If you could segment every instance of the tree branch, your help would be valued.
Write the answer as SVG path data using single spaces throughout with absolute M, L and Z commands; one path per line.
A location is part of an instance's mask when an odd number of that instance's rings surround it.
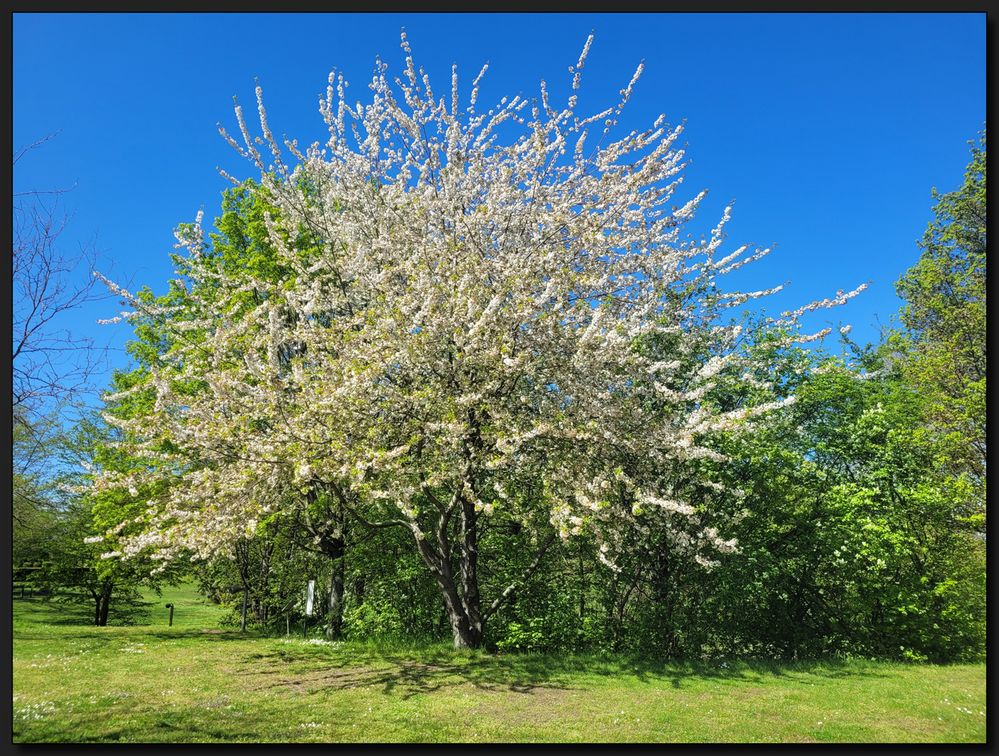
M 508 600 L 510 596 L 517 587 L 528 580 L 534 573 L 540 565 L 544 556 L 548 549 L 555 540 L 556 534 L 552 533 L 542 544 L 534 561 L 519 577 L 506 588 L 500 596 L 496 598 L 490 606 L 483 614 L 483 622 L 493 614 Z

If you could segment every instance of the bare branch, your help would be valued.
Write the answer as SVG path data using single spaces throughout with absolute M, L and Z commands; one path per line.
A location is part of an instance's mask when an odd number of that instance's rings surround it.
M 81 249 L 77 255 L 66 254 L 58 247 L 69 217 L 58 208 L 58 198 L 69 189 L 24 191 L 14 194 L 14 229 L 12 247 L 13 315 L 12 330 L 12 406 L 20 408 L 19 421 L 30 425 L 51 403 L 68 407 L 84 392 L 88 391 L 90 378 L 103 364 L 107 353 L 96 349 L 92 339 L 80 337 L 63 324 L 71 312 L 86 303 L 104 297 L 97 289 L 92 274 L 94 255 L 92 249 Z M 13 158 L 14 166 L 28 153 L 56 136 L 56 131 L 17 151 Z M 55 201 L 45 202 L 47 195 L 56 197 Z

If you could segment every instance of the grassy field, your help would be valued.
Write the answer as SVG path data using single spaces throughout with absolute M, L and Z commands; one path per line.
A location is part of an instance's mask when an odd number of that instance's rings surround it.
M 444 646 L 404 649 L 291 638 L 254 637 L 217 629 L 218 610 L 187 587 L 164 589 L 128 627 L 87 627 L 87 613 L 36 599 L 14 600 L 13 742 L 342 742 L 540 741 L 643 742 L 985 742 L 985 665 L 904 665 L 861 661 L 784 664 L 731 662 L 682 665 L 585 656 L 492 655 L 482 652 L 457 652 Z M 177 605 L 173 627 L 167 627 L 167 601 Z

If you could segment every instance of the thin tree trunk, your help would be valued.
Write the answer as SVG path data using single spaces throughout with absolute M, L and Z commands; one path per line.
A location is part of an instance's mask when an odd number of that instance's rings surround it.
M 243 591 L 242 606 L 240 631 L 244 632 L 246 627 L 248 596 L 248 587 L 244 584 Z
M 332 559 L 331 583 L 329 599 L 329 617 L 327 629 L 327 636 L 332 639 L 340 637 L 342 632 L 344 588 L 344 571 L 343 556 Z
M 270 560 L 274 547 L 274 543 L 272 540 L 269 544 L 265 545 L 261 559 L 260 584 L 260 595 L 256 612 L 259 621 L 266 623 L 268 618 L 268 613 L 269 605 L 266 599 L 268 593 L 268 589 L 270 574 Z
M 249 563 L 250 555 L 249 543 L 247 539 L 242 539 L 236 543 L 235 552 L 236 561 L 243 589 L 243 595 L 241 617 L 241 625 L 240 630 L 245 632 L 247 614 L 250 583 L 249 571 L 250 567 Z

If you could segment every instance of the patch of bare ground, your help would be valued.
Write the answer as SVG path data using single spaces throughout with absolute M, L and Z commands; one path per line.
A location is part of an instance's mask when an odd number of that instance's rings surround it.
M 266 667 L 259 665 L 249 675 L 254 678 L 247 687 L 251 690 L 261 690 L 284 687 L 301 693 L 313 693 L 322 690 L 339 690 L 364 687 L 378 684 L 386 671 L 367 667 L 331 667 L 300 672 L 289 671 L 286 665 L 271 665 Z
M 466 716 L 504 726 L 541 726 L 558 728 L 565 725 L 567 712 L 571 710 L 574 695 L 571 688 L 544 685 L 533 685 L 519 688 L 511 687 L 491 686 L 489 690 L 476 685 L 477 700 L 475 705 L 467 711 Z

